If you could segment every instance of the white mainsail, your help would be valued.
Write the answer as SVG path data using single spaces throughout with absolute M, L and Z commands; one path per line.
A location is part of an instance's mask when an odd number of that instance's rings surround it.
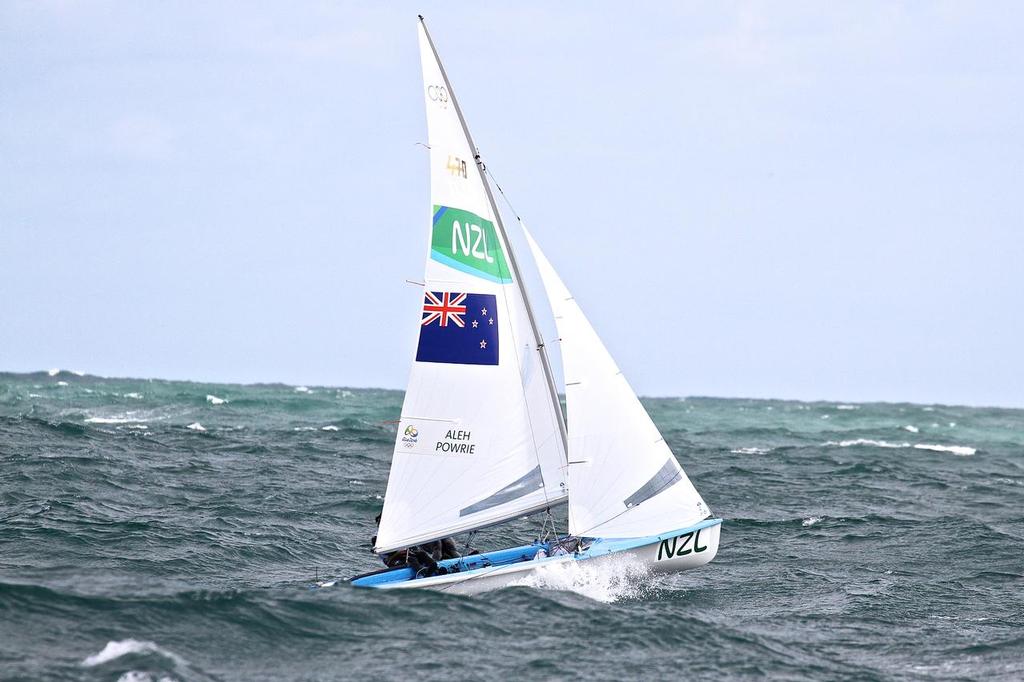
M 558 330 L 566 388 L 569 468 L 569 533 L 579 536 L 611 538 L 643 537 L 688 527 L 709 516 L 710 511 L 680 466 L 658 430 L 578 305 L 529 232 L 522 226 L 550 301 Z
M 432 212 L 419 340 L 402 411 L 375 552 L 385 552 L 490 525 L 566 500 L 564 427 L 553 384 L 503 230 L 451 87 L 421 20 L 419 34 L 429 136 Z

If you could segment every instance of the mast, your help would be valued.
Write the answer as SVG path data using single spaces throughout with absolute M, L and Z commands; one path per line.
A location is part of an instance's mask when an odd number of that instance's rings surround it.
M 418 15 L 428 42 L 436 60 L 453 106 L 469 144 L 481 176 L 486 195 L 495 219 L 495 225 L 507 247 L 508 260 L 524 303 L 532 330 L 537 343 L 537 351 L 540 355 L 544 372 L 559 428 L 563 449 L 568 460 L 567 431 L 552 371 L 543 338 L 536 321 L 535 315 L 517 261 L 487 179 L 485 166 L 469 130 L 445 69 L 430 35 L 422 15 Z

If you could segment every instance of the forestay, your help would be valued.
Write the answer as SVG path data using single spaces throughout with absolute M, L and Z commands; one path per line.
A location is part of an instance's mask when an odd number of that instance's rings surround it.
M 422 308 L 416 353 L 403 406 L 375 551 L 384 552 L 489 525 L 565 500 L 565 451 L 562 428 L 523 293 L 514 275 L 515 269 L 451 88 L 421 22 L 419 34 L 430 148 L 431 214 Z
M 710 511 L 680 466 L 658 430 L 578 305 L 533 238 L 523 226 L 554 314 L 559 335 L 566 389 L 569 468 L 569 533 L 580 536 L 611 538 L 643 537 L 687 527 L 709 516 Z

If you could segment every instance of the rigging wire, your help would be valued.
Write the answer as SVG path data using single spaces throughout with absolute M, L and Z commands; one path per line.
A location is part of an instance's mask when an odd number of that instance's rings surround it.
M 522 218 L 511 202 L 509 198 L 493 174 L 483 162 L 478 152 L 476 158 L 479 168 L 490 180 L 498 191 L 508 208 L 522 227 L 524 225 Z M 544 541 L 547 531 L 548 521 L 550 521 L 551 529 L 551 533 L 557 540 L 558 534 L 556 523 L 549 506 L 542 523 L 540 540 Z M 547 354 L 546 343 L 538 340 L 538 350 L 542 353 Z M 565 469 L 568 476 L 568 465 Z M 566 452 L 566 460 L 568 457 L 568 452 Z M 560 404 L 558 409 L 561 410 Z

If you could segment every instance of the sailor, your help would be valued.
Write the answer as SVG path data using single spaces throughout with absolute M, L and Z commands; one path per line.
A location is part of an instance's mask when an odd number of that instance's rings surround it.
M 413 570 L 416 577 L 429 577 L 448 574 L 448 570 L 438 565 L 437 561 L 420 546 L 409 548 L 407 559 L 409 568 Z
M 452 538 L 444 538 L 434 542 L 419 545 L 419 549 L 425 551 L 436 561 L 459 558 L 462 556 L 458 551 L 455 543 Z
M 412 568 L 418 577 L 424 577 L 449 573 L 446 569 L 438 566 L 437 562 L 442 560 L 460 558 L 461 554 L 457 550 L 456 544 L 452 538 L 444 538 L 437 541 L 392 552 L 380 554 L 382 561 L 390 568 L 396 568 L 406 566 Z M 371 547 L 376 545 L 377 535 L 371 537 Z M 375 522 L 379 526 L 381 518 L 379 513 L 375 518 Z

